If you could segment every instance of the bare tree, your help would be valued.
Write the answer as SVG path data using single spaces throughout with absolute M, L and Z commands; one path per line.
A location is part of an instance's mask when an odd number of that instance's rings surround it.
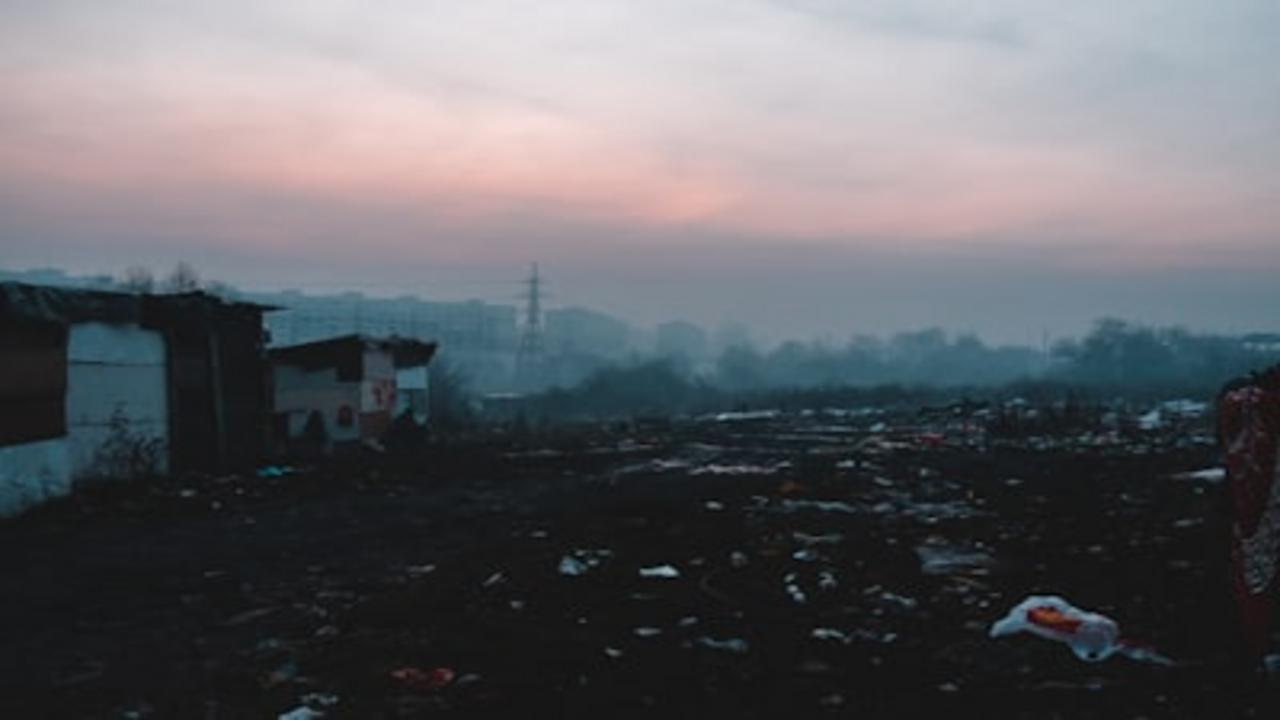
M 236 288 L 229 284 L 221 281 L 207 281 L 203 289 L 209 294 L 227 300 L 234 300 L 239 296 L 239 292 Z
M 193 292 L 199 290 L 201 285 L 199 276 L 194 267 L 185 261 L 180 261 L 165 281 L 165 290 L 172 293 L 180 293 Z
M 149 294 L 155 291 L 156 281 L 151 269 L 141 266 L 132 266 L 127 268 L 118 283 L 121 288 L 129 292 L 141 294 Z

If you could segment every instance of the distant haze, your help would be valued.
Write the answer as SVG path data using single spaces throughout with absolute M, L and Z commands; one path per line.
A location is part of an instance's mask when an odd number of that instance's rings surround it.
M 829 336 L 937 325 L 1003 342 L 1038 343 L 1042 334 L 1079 333 L 1100 314 L 1214 330 L 1280 330 L 1280 78 L 1274 67 L 1280 5 L 1272 0 L 1077 2 L 922 0 L 551 0 L 541 3 L 425 0 L 174 3 L 9 0 L 0 11 L 0 266 L 55 265 L 79 272 L 119 271 L 137 263 L 163 270 L 186 258 L 207 276 L 254 289 L 298 287 L 513 302 L 530 260 L 542 263 L 555 304 L 592 305 L 644 324 L 680 317 L 711 325 L 737 319 L 767 338 Z

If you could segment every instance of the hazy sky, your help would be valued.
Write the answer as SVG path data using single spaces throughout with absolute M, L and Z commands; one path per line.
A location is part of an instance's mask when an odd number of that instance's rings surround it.
M 0 266 L 116 271 L 137 262 L 163 268 L 185 257 L 209 275 L 250 287 L 343 288 L 509 301 L 529 260 L 541 261 L 559 303 L 591 304 L 643 322 L 682 316 L 711 324 L 732 318 L 759 325 L 764 336 L 852 333 L 939 324 L 1001 340 L 1037 340 L 1042 330 L 1073 333 L 1100 314 L 1223 329 L 1280 329 L 1280 8 L 1276 0 L 1019 0 L 539 0 L 212 2 L 7 0 L 0 4 Z

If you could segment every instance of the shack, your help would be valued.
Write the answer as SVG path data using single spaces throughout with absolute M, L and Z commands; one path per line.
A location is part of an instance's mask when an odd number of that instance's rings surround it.
M 263 456 L 269 410 L 262 316 L 267 306 L 225 300 L 203 293 L 148 295 L 0 283 L 0 516 L 13 515 L 49 499 L 68 494 L 78 482 L 192 471 L 219 472 L 251 466 Z
M 381 441 L 395 423 L 408 423 L 423 429 L 428 421 L 429 366 L 438 344 L 399 337 L 377 338 L 355 334 L 274 349 L 269 352 L 273 371 L 275 418 L 273 434 L 279 447 L 327 452 Z

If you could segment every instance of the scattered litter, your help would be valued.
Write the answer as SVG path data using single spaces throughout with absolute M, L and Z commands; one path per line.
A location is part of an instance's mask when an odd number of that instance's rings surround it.
M 413 565 L 405 567 L 405 572 L 412 577 L 421 577 L 433 573 L 436 569 L 436 565 L 432 564 L 425 564 L 421 565 Z
M 914 609 L 918 606 L 918 601 L 912 598 L 894 593 L 886 591 L 880 594 L 880 599 L 908 610 Z
M 793 559 L 800 562 L 813 562 L 819 559 L 819 556 L 817 552 L 808 548 L 795 551 L 792 555 Z
M 339 704 L 340 700 L 338 695 L 327 693 L 318 693 L 312 692 L 302 696 L 301 701 L 303 704 L 313 708 L 326 708 L 333 707 Z
M 815 628 L 811 633 L 812 638 L 825 641 L 836 641 L 844 643 L 848 643 L 850 640 L 844 633 L 838 630 L 830 628 Z
M 248 624 L 267 616 L 277 611 L 278 607 L 265 607 L 244 611 L 229 618 L 223 622 L 223 627 L 235 627 Z
M 638 627 L 633 629 L 633 633 L 638 637 L 645 638 L 655 637 L 662 634 L 662 628 L 644 626 L 646 627 Z
M 786 512 L 791 512 L 809 510 L 815 510 L 820 512 L 854 514 L 858 512 L 854 505 L 841 501 L 832 501 L 797 499 L 783 499 L 780 503 L 780 508 Z
M 256 472 L 257 477 L 262 478 L 275 478 L 282 477 L 294 474 L 296 470 L 290 466 L 267 465 L 258 469 Z
M 681 627 L 690 627 L 699 623 L 699 618 L 695 616 L 687 616 L 680 619 L 677 624 Z
M 1271 677 L 1280 677 L 1280 653 L 1266 655 L 1262 661 L 1262 666 L 1265 673 Z
M 740 551 L 734 551 L 729 554 L 729 559 L 731 567 L 739 569 L 746 567 L 749 563 L 749 559 L 747 555 Z
M 813 534 L 797 531 L 792 533 L 793 539 L 797 542 L 804 545 L 833 545 L 838 544 L 843 541 L 845 536 L 841 533 Z
M 778 418 L 781 414 L 779 410 L 761 410 L 757 411 L 748 411 L 722 412 L 714 415 L 712 419 L 716 422 L 742 422 L 751 421 L 770 420 Z
M 704 508 L 709 511 L 716 512 L 723 511 L 725 507 L 724 503 L 712 500 L 704 502 Z
M 793 582 L 787 582 L 784 587 L 785 590 L 790 599 L 797 604 L 803 604 L 807 603 L 807 596 L 799 586 L 799 585 Z
M 652 567 L 640 568 L 639 573 L 640 577 L 651 579 L 675 579 L 680 577 L 680 571 L 671 565 L 661 565 Z
M 994 564 L 994 559 L 986 552 L 944 544 L 936 541 L 916 546 L 915 551 L 921 562 L 921 572 L 926 575 L 986 574 Z
M 452 668 L 440 667 L 429 670 L 413 667 L 404 667 L 392 671 L 390 675 L 408 689 L 423 692 L 434 692 L 447 686 L 454 681 L 456 674 Z
M 1059 596 L 1030 596 L 1011 610 L 1006 617 L 994 623 L 990 630 L 990 637 L 999 637 L 1025 632 L 1066 644 L 1080 660 L 1096 663 L 1117 654 L 1122 654 L 1134 660 L 1172 666 L 1172 661 L 1149 648 L 1121 638 L 1118 624 L 1109 617 L 1077 608 Z
M 712 463 L 690 470 L 689 474 L 695 476 L 703 475 L 728 476 L 772 475 L 789 466 L 789 463 L 770 466 L 747 464 L 724 465 Z
M 833 571 L 825 570 L 819 573 L 818 578 L 818 586 L 821 591 L 830 591 L 835 589 L 840 585 Z
M 696 643 L 701 646 L 709 649 L 728 652 L 736 654 L 745 654 L 750 651 L 749 644 L 745 639 L 734 638 L 719 640 L 708 636 L 704 636 L 697 639 Z
M 604 654 L 608 657 L 612 659 L 617 659 L 621 658 L 624 654 L 622 650 L 616 648 L 610 647 L 604 647 Z
M 1172 478 L 1177 480 L 1194 481 L 1217 483 L 1226 480 L 1226 469 L 1221 467 L 1217 467 L 1179 473 L 1172 475 Z
M 491 575 L 482 583 L 482 587 L 489 588 L 505 582 L 506 578 L 504 574 L 500 572 L 495 572 Z
M 926 524 L 934 524 L 940 520 L 967 519 L 977 516 L 978 512 L 970 505 L 962 501 L 932 503 L 920 502 L 911 504 L 904 508 L 903 514 Z
M 558 570 L 561 575 L 570 576 L 580 576 L 599 566 L 605 561 L 613 556 L 612 551 L 605 549 L 578 549 L 567 555 L 563 556 L 559 563 Z
M 561 558 L 558 568 L 558 572 L 562 575 L 567 576 L 581 576 L 588 572 L 589 568 L 586 563 L 574 557 L 567 555 Z
M 880 633 L 867 629 L 856 629 L 847 632 L 832 628 L 820 627 L 812 630 L 810 635 L 813 639 L 848 644 L 856 642 L 884 644 L 893 643 L 898 637 L 896 633 Z

